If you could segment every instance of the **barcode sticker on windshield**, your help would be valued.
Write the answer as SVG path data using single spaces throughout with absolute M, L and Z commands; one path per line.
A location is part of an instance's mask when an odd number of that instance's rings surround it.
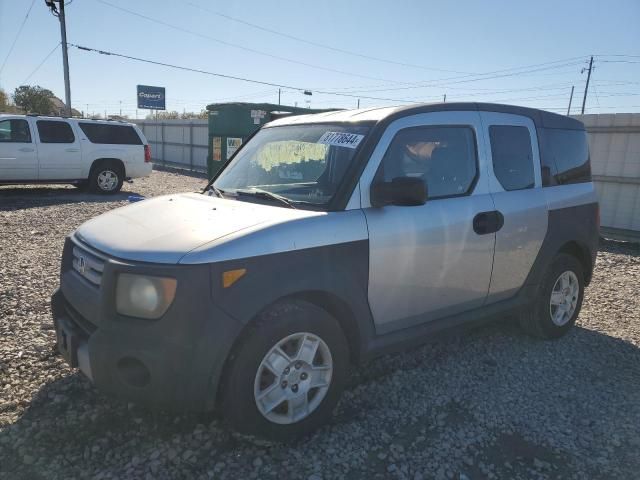
M 342 132 L 325 132 L 320 138 L 317 143 L 355 149 L 359 144 L 365 135 Z

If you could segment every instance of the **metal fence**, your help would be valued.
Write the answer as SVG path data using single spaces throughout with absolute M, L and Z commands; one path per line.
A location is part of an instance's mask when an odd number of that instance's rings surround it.
M 593 178 L 597 189 L 600 203 L 601 223 L 604 233 L 614 237 L 640 239 L 640 114 L 604 114 L 582 115 L 575 117 L 584 123 L 589 134 L 589 143 Z
M 618 236 L 640 238 L 640 114 L 596 114 L 574 116 L 585 123 L 589 135 L 592 169 L 593 176 L 599 196 L 601 209 L 601 223 L 605 230 Z M 136 123 L 140 126 L 151 145 L 154 164 L 185 169 L 198 172 L 207 172 L 208 132 L 208 120 L 137 120 Z
M 195 120 L 135 120 L 134 122 L 141 128 L 151 147 L 153 164 L 157 165 L 184 169 L 197 172 L 207 172 L 208 136 L 208 120 Z

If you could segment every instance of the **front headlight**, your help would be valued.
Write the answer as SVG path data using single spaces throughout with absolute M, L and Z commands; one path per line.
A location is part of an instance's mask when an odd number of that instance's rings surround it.
M 175 296 L 177 281 L 172 278 L 167 278 L 151 276 L 145 276 L 130 274 L 120 274 L 118 278 L 116 292 L 116 304 L 117 312 L 123 315 L 148 319 L 156 319 L 162 316 L 171 304 Z

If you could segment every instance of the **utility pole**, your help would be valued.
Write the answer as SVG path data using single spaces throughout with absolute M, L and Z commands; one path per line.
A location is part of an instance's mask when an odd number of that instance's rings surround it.
M 122 102 L 120 99 L 119 104 L 119 116 L 122 117 Z
M 278 94 L 278 104 L 280 107 L 281 103 L 281 90 L 279 87 Z
M 574 86 L 572 86 L 571 91 L 569 103 L 567 112 L 567 116 L 571 115 L 570 114 L 571 107 L 573 95 L 574 93 Z
M 63 66 L 65 89 L 65 104 L 66 116 L 72 117 L 70 84 L 69 75 L 68 52 L 66 33 L 65 10 L 64 0 L 45 0 L 46 6 L 50 8 L 52 14 L 59 18 L 61 33 L 61 43 L 63 59 Z M 55 7 L 57 2 L 60 7 Z
M 443 103 L 446 103 L 446 94 L 444 94 L 443 99 Z
M 590 79 L 592 71 L 593 65 L 593 56 L 591 56 L 590 59 L 588 70 L 588 74 L 587 78 L 586 83 L 583 100 L 581 114 L 584 114 L 585 110 L 585 106 L 586 102 Z M 584 72 L 584 68 L 582 71 Z
M 357 107 L 359 110 L 360 106 L 360 100 L 358 97 L 357 102 Z

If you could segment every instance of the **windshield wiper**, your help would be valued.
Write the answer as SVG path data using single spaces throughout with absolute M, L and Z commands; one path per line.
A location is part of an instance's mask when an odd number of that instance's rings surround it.
M 212 184 L 205 190 L 208 191 L 212 191 L 220 198 L 225 198 L 223 194 L 227 192 L 223 192 L 225 191 L 219 189 Z
M 275 193 L 265 190 L 253 187 L 247 190 L 241 189 L 237 189 L 234 193 L 242 195 L 252 196 L 260 198 L 266 198 L 276 200 L 290 208 L 297 209 L 293 202 L 285 197 Z

